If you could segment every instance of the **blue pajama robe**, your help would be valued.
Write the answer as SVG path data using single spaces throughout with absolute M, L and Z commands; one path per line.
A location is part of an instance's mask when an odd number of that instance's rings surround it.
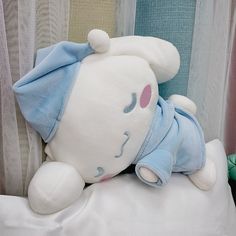
M 167 184 L 172 172 L 180 172 L 187 175 L 191 174 L 202 168 L 205 164 L 205 145 L 204 136 L 201 128 L 195 117 L 186 111 L 185 111 L 179 107 L 175 106 L 170 102 L 165 100 L 160 97 L 158 102 L 156 111 L 150 129 L 140 150 L 133 164 L 136 164 L 135 170 L 138 177 L 144 182 L 152 186 L 161 186 Z M 145 167 L 153 171 L 159 178 L 158 182 L 154 183 L 151 183 L 143 179 L 139 172 L 140 167 Z

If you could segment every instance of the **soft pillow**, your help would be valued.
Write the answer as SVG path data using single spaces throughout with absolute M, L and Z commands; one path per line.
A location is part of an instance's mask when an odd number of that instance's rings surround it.
M 236 228 L 236 212 L 229 186 L 227 182 L 226 156 L 222 145 L 217 139 L 207 144 L 208 151 L 217 168 L 217 182 L 211 191 L 202 191 L 192 184 L 186 176 L 179 174 L 173 174 L 169 184 L 162 189 L 158 189 L 143 185 L 134 175 L 130 174 L 116 177 L 108 181 L 94 184 L 85 189 L 80 199 L 69 207 L 55 214 L 44 216 L 33 213 L 28 204 L 27 199 L 19 197 L 7 196 L 0 196 L 0 228 L 1 236 L 61 236 L 65 235 L 74 236 L 88 236 L 92 235 L 101 236 L 107 236 L 116 235 L 120 236 L 133 235 L 137 236 L 150 235 L 181 236 L 185 235 L 198 236 L 235 236 Z

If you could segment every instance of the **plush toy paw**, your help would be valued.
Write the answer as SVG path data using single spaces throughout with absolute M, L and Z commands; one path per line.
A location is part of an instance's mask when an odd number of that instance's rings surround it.
M 216 170 L 214 162 L 207 158 L 206 161 L 205 165 L 202 169 L 191 175 L 189 175 L 190 180 L 200 189 L 206 191 L 211 189 L 214 185 L 216 181 Z
M 194 115 L 195 115 L 197 111 L 197 107 L 195 103 L 193 101 L 186 97 L 181 95 L 173 94 L 175 95 L 171 95 L 168 99 L 170 101 L 174 104 L 184 108 L 187 111 Z
M 84 182 L 74 167 L 65 163 L 59 162 L 47 162 L 41 166 L 34 176 L 29 186 L 28 193 L 29 202 L 32 209 L 36 212 L 42 214 L 51 214 L 63 209 L 68 206 L 76 200 L 80 195 L 84 187 Z
M 139 172 L 142 178 L 148 182 L 153 183 L 154 183 L 158 182 L 159 178 L 154 172 L 147 168 L 143 167 L 142 166 L 139 170 Z

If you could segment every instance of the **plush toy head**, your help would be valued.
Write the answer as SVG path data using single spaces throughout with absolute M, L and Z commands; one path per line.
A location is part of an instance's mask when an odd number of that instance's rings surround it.
M 171 43 L 157 38 L 134 36 L 110 39 L 104 31 L 94 30 L 88 34 L 89 44 L 76 44 L 66 42 L 49 47 L 38 52 L 35 68 L 20 81 L 13 86 L 22 111 L 26 119 L 41 135 L 47 144 L 45 151 L 50 159 L 69 163 L 75 167 L 86 182 L 92 183 L 112 177 L 128 167 L 134 160 L 149 130 L 156 107 L 158 96 L 158 84 L 171 79 L 178 71 L 180 62 L 178 51 Z

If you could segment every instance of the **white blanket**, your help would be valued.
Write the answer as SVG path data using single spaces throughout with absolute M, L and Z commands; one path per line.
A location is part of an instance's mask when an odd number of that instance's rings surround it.
M 222 145 L 217 139 L 207 144 L 212 153 L 212 156 L 217 168 L 217 183 L 211 191 L 205 192 L 200 190 L 193 185 L 187 177 L 180 174 L 174 174 L 169 184 L 162 189 L 155 189 L 147 186 L 139 181 L 135 175 L 125 175 L 114 178 L 112 180 L 92 185 L 84 191 L 81 199 L 68 208 L 58 213 L 46 216 L 38 215 L 32 212 L 28 205 L 27 199 L 19 197 L 7 196 L 0 196 L 0 235 L 3 236 L 60 236 L 64 235 L 73 236 L 112 236 L 116 235 L 121 236 L 131 235 L 138 236 L 147 236 L 158 235 L 162 236 L 177 235 L 181 236 L 185 235 L 198 236 L 236 236 L 236 213 L 229 186 L 227 183 L 227 171 L 225 154 Z

